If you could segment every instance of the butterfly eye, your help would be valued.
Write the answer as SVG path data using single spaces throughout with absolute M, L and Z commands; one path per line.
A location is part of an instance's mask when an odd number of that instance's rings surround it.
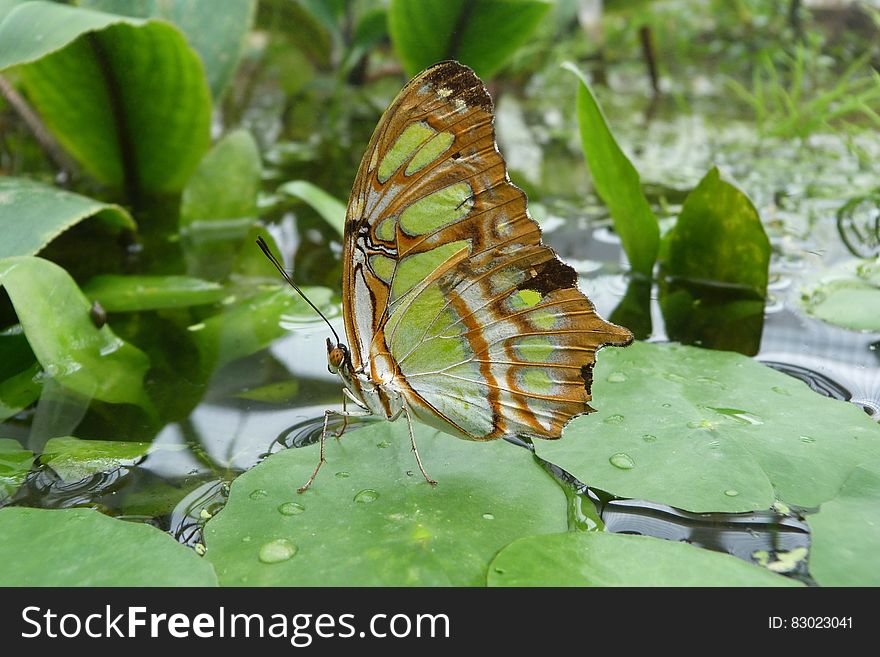
M 339 369 L 345 360 L 346 358 L 346 353 L 344 347 L 338 345 L 328 352 L 328 362 L 332 369 Z

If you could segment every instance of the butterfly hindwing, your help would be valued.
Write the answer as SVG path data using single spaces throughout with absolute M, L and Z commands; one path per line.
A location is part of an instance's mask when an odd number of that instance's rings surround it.
M 368 367 L 374 382 L 396 381 L 408 406 L 420 420 L 469 439 L 486 440 L 517 433 L 555 439 L 572 416 L 589 411 L 591 372 L 597 350 L 605 345 L 625 345 L 632 339 L 628 331 L 602 320 L 576 286 L 577 274 L 541 242 L 539 226 L 528 216 L 525 194 L 511 183 L 495 142 L 491 101 L 481 81 L 471 70 L 455 62 L 443 62 L 418 75 L 401 92 L 383 116 L 366 151 L 351 196 L 347 215 L 344 273 L 344 312 L 354 367 Z

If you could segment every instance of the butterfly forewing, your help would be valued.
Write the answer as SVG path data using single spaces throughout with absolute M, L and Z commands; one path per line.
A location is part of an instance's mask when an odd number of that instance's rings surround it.
M 350 199 L 346 227 L 344 275 L 344 314 L 355 367 L 366 367 L 375 382 L 394 382 L 402 391 L 407 405 L 420 420 L 462 437 L 485 440 L 516 433 L 556 439 L 571 416 L 589 411 L 591 372 L 596 350 L 605 345 L 625 345 L 633 339 L 628 331 L 598 318 L 590 301 L 576 288 L 577 274 L 541 242 L 539 226 L 528 216 L 525 194 L 508 180 L 505 164 L 495 144 L 491 101 L 482 83 L 470 69 L 455 62 L 443 62 L 418 75 L 401 92 L 383 116 L 364 155 Z

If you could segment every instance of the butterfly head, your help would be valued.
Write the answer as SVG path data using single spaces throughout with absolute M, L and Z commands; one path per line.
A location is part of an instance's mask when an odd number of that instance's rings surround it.
M 340 342 L 334 344 L 328 337 L 326 341 L 327 348 L 328 368 L 332 374 L 336 374 L 341 369 L 351 364 L 349 352 L 347 346 Z

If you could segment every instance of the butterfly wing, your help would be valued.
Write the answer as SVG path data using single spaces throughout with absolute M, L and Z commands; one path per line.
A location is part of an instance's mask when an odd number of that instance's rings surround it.
M 365 153 L 348 206 L 343 277 L 345 322 L 355 368 L 368 367 L 373 381 L 394 384 L 402 390 L 407 405 L 420 420 L 469 439 L 486 440 L 515 433 L 557 439 L 569 418 L 589 411 L 591 375 L 596 350 L 606 345 L 626 345 L 633 339 L 629 331 L 602 320 L 576 285 L 578 275 L 541 242 L 539 226 L 528 216 L 525 194 L 509 181 L 505 164 L 495 144 L 491 99 L 474 71 L 456 62 L 443 62 L 424 71 L 404 88 L 384 114 Z

